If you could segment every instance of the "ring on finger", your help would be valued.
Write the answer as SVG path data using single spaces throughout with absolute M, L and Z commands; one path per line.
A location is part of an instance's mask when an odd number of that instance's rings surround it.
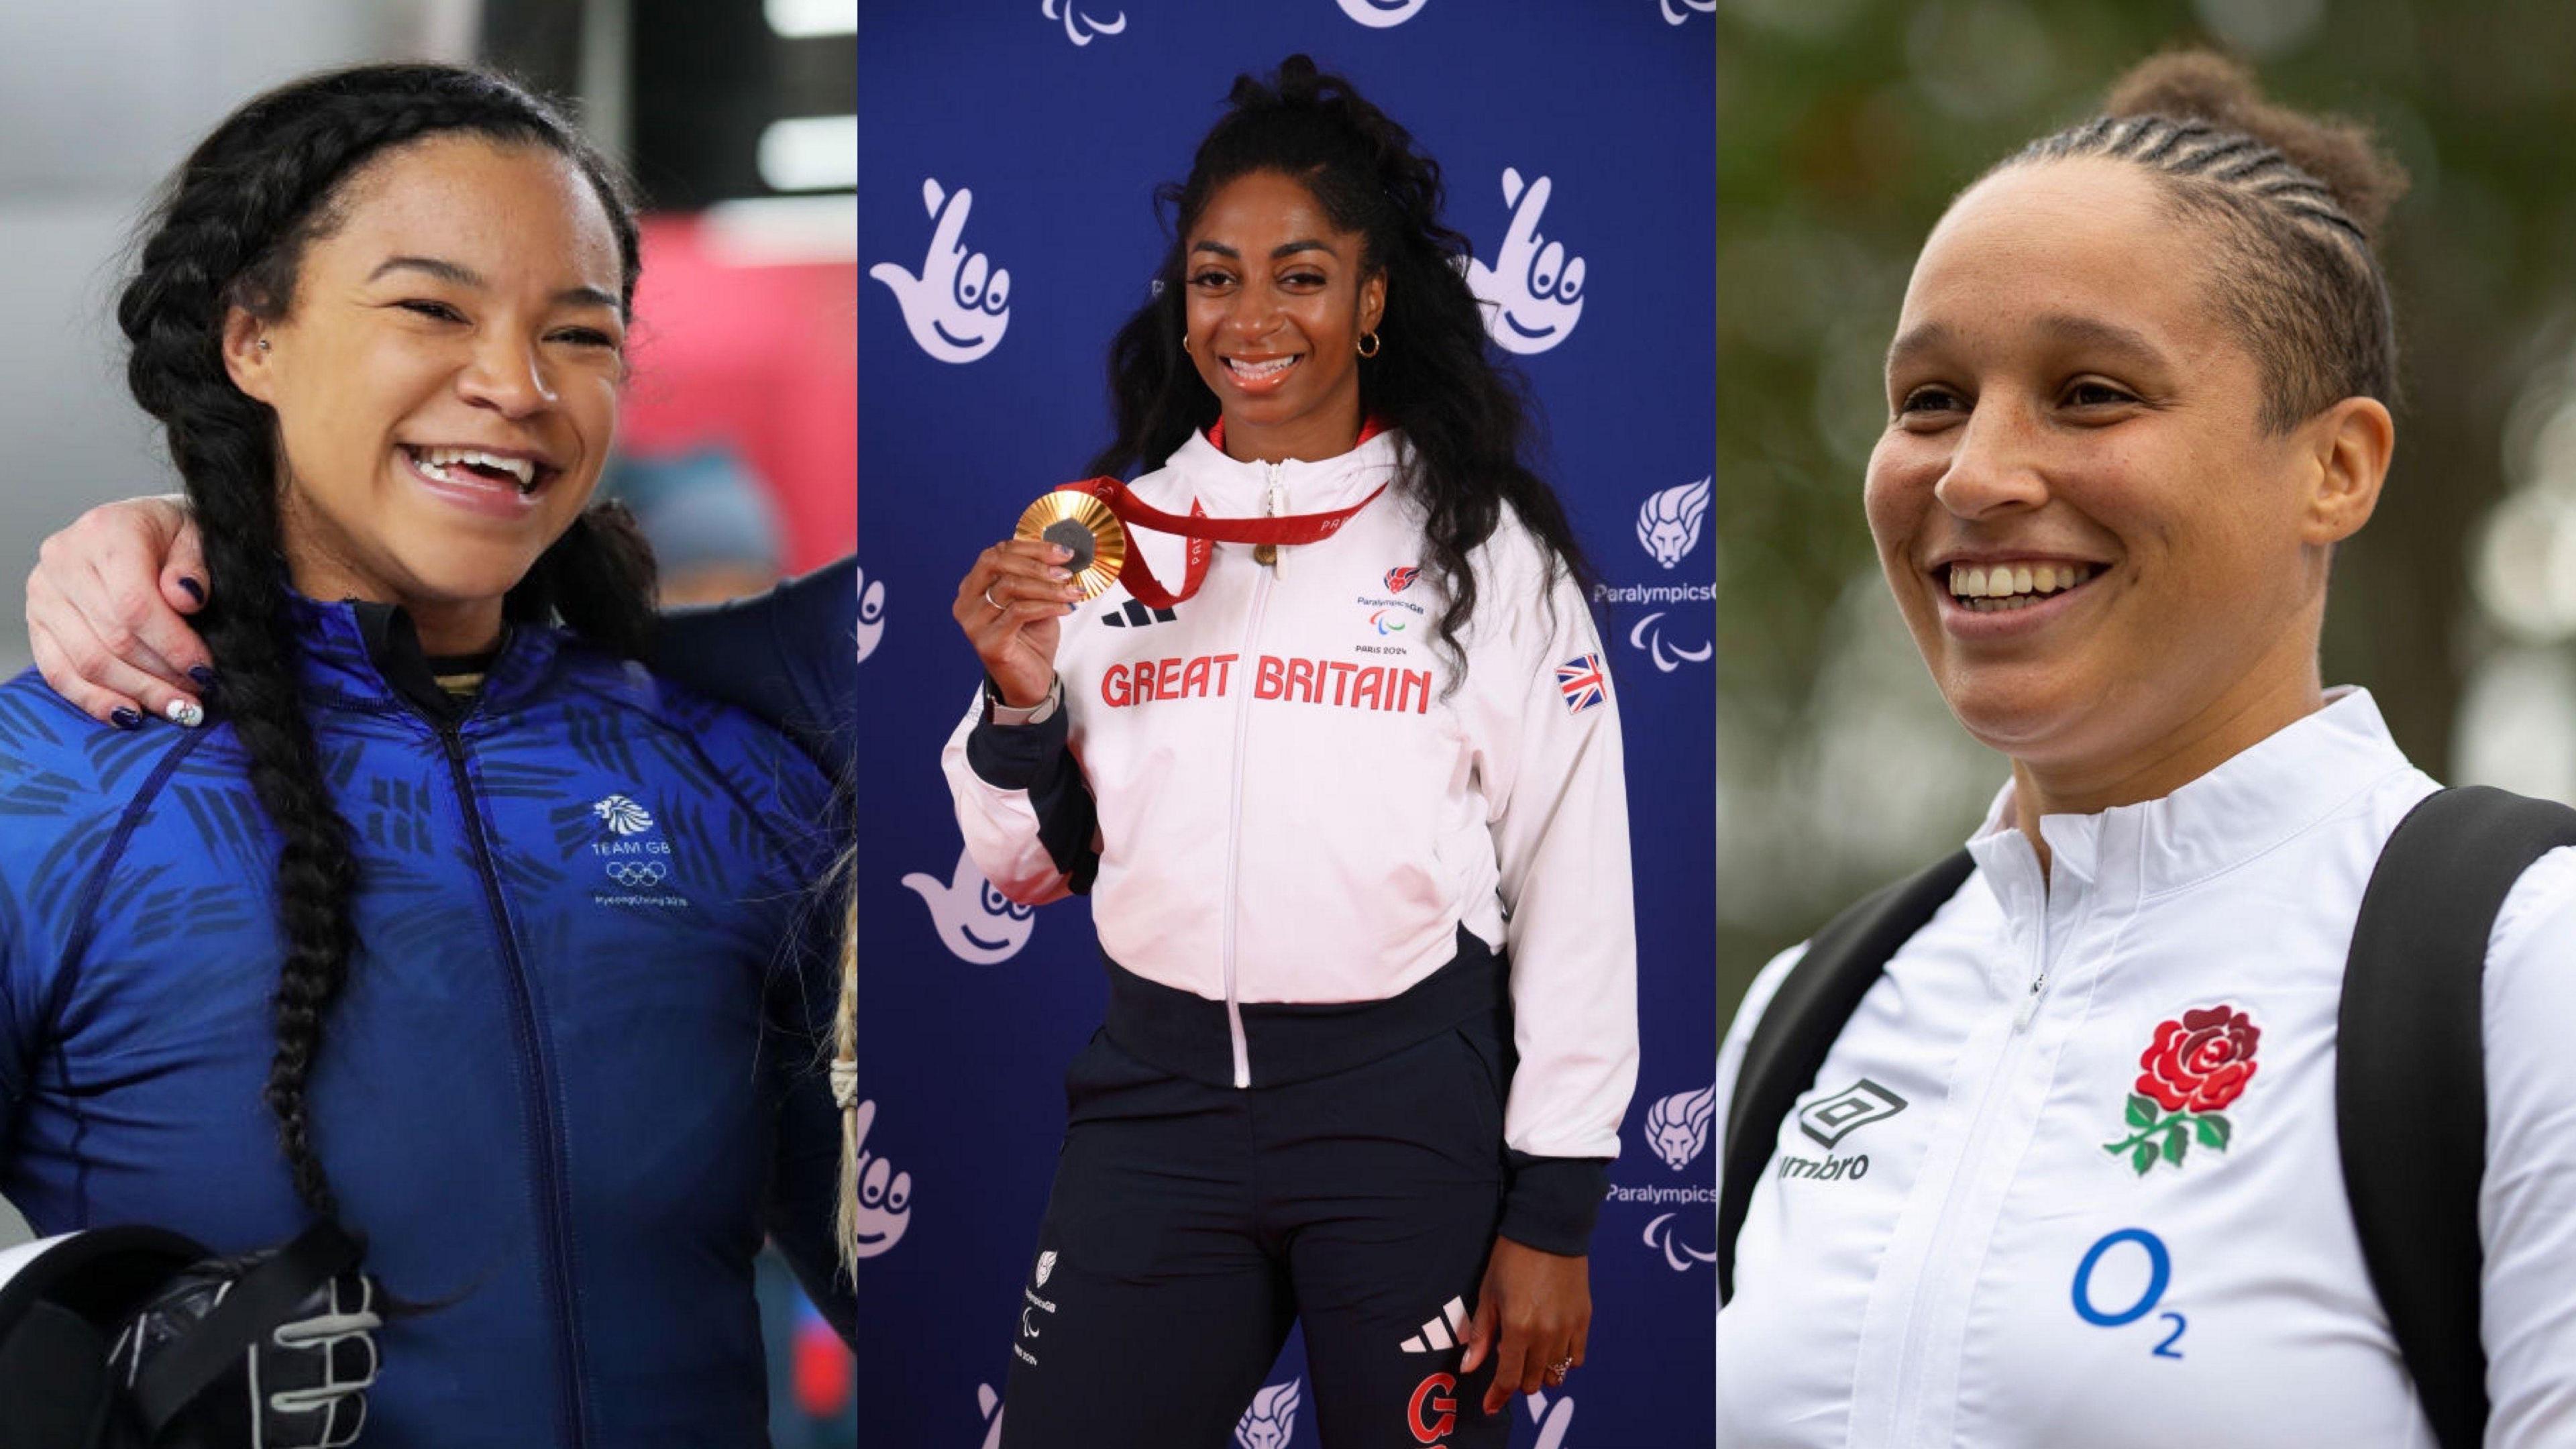
M 1569 1355 L 1548 1366 L 1545 1371 L 1546 1380 L 1552 1385 L 1562 1384 L 1573 1365 L 1573 1358 Z
M 1004 611 L 1007 606 L 993 598 L 991 591 L 992 586 L 988 585 L 982 594 L 984 601 L 997 611 Z

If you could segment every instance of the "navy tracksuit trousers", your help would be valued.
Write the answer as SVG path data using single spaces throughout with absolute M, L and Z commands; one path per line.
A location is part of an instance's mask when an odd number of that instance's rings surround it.
M 1326 1449 L 1504 1446 L 1510 1409 L 1486 1417 L 1479 1403 L 1491 1366 L 1460 1380 L 1461 1340 L 1500 1218 L 1505 1177 L 1502 1115 L 1513 1059 L 1502 962 L 1463 932 L 1461 957 L 1401 998 L 1346 1007 L 1243 1007 L 1254 1086 L 1235 1088 L 1223 1007 L 1112 968 L 1110 1019 L 1067 1072 L 1070 1122 L 1046 1218 L 1023 1290 L 1004 1409 L 1002 1449 L 1226 1449 L 1283 1443 L 1291 1416 L 1311 1412 Z M 1311 1381 L 1253 1406 L 1293 1321 L 1302 1322 Z

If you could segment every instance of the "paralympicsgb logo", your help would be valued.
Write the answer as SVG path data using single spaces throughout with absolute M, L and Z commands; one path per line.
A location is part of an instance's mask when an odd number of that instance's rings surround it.
M 1240 1449 L 1287 1449 L 1295 1429 L 1296 1415 L 1301 1399 L 1301 1380 L 1293 1378 L 1282 1384 L 1268 1385 L 1258 1391 L 1238 1422 L 1233 1435 Z
M 1638 511 L 1637 530 L 1639 541 L 1664 569 L 1672 569 L 1696 546 L 1711 497 L 1712 477 L 1652 493 Z
M 970 252 L 961 240 L 972 203 L 972 193 L 964 188 L 946 192 L 936 179 L 924 179 L 922 191 L 925 207 L 933 222 L 933 232 L 918 275 L 891 261 L 871 266 L 869 276 L 887 286 L 895 296 L 911 338 L 934 359 L 955 364 L 972 363 L 990 353 L 1003 337 L 1009 322 L 1010 274 L 980 252 Z
M 1490 266 L 1471 257 L 1466 274 L 1472 292 L 1484 306 L 1486 328 L 1495 344 L 1514 354 L 1532 355 L 1550 350 L 1566 339 L 1580 320 L 1587 269 L 1583 258 L 1571 254 L 1563 242 L 1544 237 L 1537 228 L 1552 193 L 1552 179 L 1544 175 L 1526 182 L 1516 168 L 1506 168 L 1501 178 L 1505 203 L 1514 208 L 1503 242 Z
M 1706 1150 L 1713 1118 L 1715 1085 L 1706 1088 L 1672 1095 L 1657 1100 L 1649 1110 L 1644 1126 L 1649 1145 L 1672 1171 L 1683 1171 Z
M 1118 35 L 1126 29 L 1127 19 L 1122 9 L 1106 22 L 1076 9 L 1075 0 L 1042 0 L 1042 12 L 1047 18 L 1061 20 L 1069 40 L 1077 47 L 1087 46 L 1097 37 Z
M 613 793 L 592 805 L 592 812 L 615 834 L 622 837 L 635 835 L 650 830 L 654 823 L 649 811 L 623 794 Z

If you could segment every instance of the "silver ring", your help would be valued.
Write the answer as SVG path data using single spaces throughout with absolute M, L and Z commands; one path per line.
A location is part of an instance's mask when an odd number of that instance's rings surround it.
M 991 584 L 982 593 L 983 600 L 996 611 L 1005 611 L 1007 606 L 995 600 L 991 593 Z
M 1547 1367 L 1546 1376 L 1551 1383 L 1562 1383 L 1573 1365 L 1573 1358 L 1569 1356 Z

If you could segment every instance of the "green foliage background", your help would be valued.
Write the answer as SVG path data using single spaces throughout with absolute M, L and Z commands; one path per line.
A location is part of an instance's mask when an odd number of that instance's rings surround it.
M 1711 527 L 1718 553 L 1720 1001 L 1727 1012 L 1763 958 L 1800 938 L 1839 905 L 1963 839 L 2003 774 L 2001 760 L 1961 746 L 1920 670 L 1882 704 L 1899 738 L 1918 741 L 1936 802 L 1871 835 L 1868 799 L 1834 795 L 1815 750 L 1854 696 L 1831 685 L 1875 611 L 1894 627 L 1859 508 L 1861 469 L 1886 417 L 1878 373 L 1916 247 L 1954 192 L 2027 139 L 2089 115 L 2110 81 L 2141 57 L 2177 44 L 2211 44 L 2253 62 L 2274 99 L 2368 120 L 2415 179 L 2379 241 L 2397 299 L 2405 371 L 2397 461 L 2379 515 L 2339 556 L 2325 649 L 2326 680 L 2369 686 L 2409 755 L 2439 776 L 2450 766 L 2463 678 L 2492 635 L 2468 589 L 2472 529 L 2504 487 L 2505 415 L 2533 370 L 2562 362 L 2576 332 L 2576 4 L 2438 4 L 2391 0 L 1721 0 L 1717 18 L 1717 482 Z

